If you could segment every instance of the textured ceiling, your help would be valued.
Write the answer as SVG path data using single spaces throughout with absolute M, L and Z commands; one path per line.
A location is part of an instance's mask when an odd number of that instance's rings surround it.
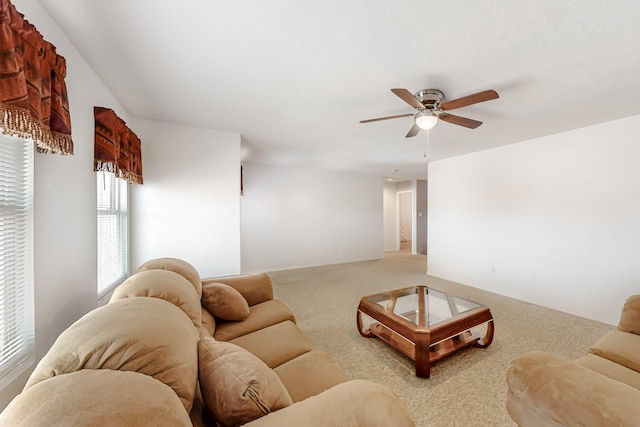
M 334 0 L 312 1 L 288 0 L 186 0 L 182 2 L 159 0 L 39 0 L 126 109 L 130 115 L 241 133 L 244 161 L 358 171 L 384 176 L 425 179 L 426 131 L 413 138 L 404 138 L 413 123 L 411 117 L 365 124 L 358 120 L 414 112 L 412 108 L 390 92 L 389 88 L 406 88 L 413 93 L 426 88 L 442 89 L 447 100 L 494 88 L 501 98 L 457 110 L 453 113 L 485 122 L 475 130 L 441 122 L 430 132 L 428 158 L 436 160 L 640 114 L 640 2 L 600 0 L 487 0 L 465 1 L 406 0 Z

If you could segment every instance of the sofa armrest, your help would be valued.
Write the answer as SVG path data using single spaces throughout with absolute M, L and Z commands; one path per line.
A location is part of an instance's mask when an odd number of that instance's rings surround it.
M 250 307 L 251 306 L 273 299 L 273 289 L 270 277 L 264 273 L 214 278 L 207 278 L 202 280 L 203 285 L 210 283 L 222 283 L 230 286 L 237 290 L 245 299 Z
M 622 310 L 618 329 L 625 332 L 628 332 L 640 335 L 640 295 L 633 295 L 628 298 Z
M 315 427 L 326 427 L 330 426 L 351 427 L 363 426 L 372 427 L 414 427 L 415 423 L 403 402 L 387 387 L 373 382 L 362 380 L 353 380 L 335 386 L 319 394 L 272 413 L 246 424 L 251 427 L 280 427 L 285 425 Z
M 523 427 L 532 426 L 589 425 L 608 426 L 640 426 L 640 391 L 626 384 L 616 381 L 576 363 L 546 352 L 535 351 L 526 353 L 512 361 L 507 372 L 507 409 L 512 419 Z

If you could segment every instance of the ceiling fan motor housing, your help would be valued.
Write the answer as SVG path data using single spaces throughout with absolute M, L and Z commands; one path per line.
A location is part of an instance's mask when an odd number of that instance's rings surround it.
M 437 107 L 441 103 L 444 98 L 444 94 L 440 90 L 434 89 L 425 89 L 418 92 L 414 95 L 427 109 L 433 109 Z

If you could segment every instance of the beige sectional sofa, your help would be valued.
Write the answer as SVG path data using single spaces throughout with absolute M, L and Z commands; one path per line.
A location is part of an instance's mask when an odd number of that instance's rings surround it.
M 627 300 L 623 308 L 618 329 L 609 332 L 592 345 L 584 357 L 574 361 L 570 361 L 546 352 L 537 351 L 526 353 L 511 362 L 507 375 L 508 390 L 507 395 L 507 408 L 511 417 L 521 426 L 640 426 L 640 295 L 634 295 Z
M 386 387 L 369 381 L 351 380 L 327 353 L 312 348 L 296 324 L 294 315 L 286 305 L 274 298 L 270 277 L 264 274 L 201 280 L 198 273 L 189 263 L 173 258 L 150 260 L 115 290 L 109 303 L 88 313 L 63 332 L 38 364 L 22 391 L 0 415 L 0 426 L 152 426 L 236 426 L 414 426 L 405 405 Z

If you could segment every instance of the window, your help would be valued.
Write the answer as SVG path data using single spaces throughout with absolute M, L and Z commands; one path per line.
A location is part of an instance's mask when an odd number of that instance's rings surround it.
M 0 388 L 11 381 L 33 363 L 34 354 L 33 246 L 33 198 L 34 190 L 33 177 L 34 173 L 33 158 L 35 145 L 33 141 L 5 135 L 0 132 L 0 359 Z
M 99 171 L 97 175 L 97 283 L 98 297 L 101 298 L 115 286 L 123 281 L 128 274 L 128 183 L 117 177 L 112 173 Z

